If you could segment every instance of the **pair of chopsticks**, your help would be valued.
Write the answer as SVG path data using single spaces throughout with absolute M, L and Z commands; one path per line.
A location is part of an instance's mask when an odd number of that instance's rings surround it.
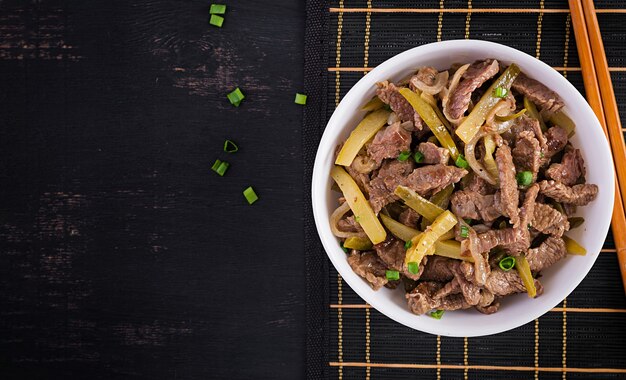
M 569 0 L 570 13 L 573 24 L 578 54 L 580 59 L 584 85 L 588 101 L 595 113 L 609 140 L 614 160 L 616 175 L 616 185 L 615 200 L 611 223 L 614 240 L 616 247 L 623 285 L 626 292 L 626 218 L 623 201 L 626 197 L 626 152 L 619 114 L 597 18 L 593 0 Z

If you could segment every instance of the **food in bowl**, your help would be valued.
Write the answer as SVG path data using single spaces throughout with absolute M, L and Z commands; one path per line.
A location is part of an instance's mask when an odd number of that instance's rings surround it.
M 338 149 L 331 175 L 341 193 L 338 206 L 330 217 L 331 230 L 344 247 L 350 267 L 376 290 L 383 287 L 404 289 L 411 312 L 441 317 L 442 311 L 475 308 L 485 314 L 496 313 L 503 297 L 523 292 L 534 298 L 542 293 L 541 272 L 569 254 L 585 255 L 585 249 L 564 233 L 583 224 L 585 220 L 573 216 L 578 206 L 585 206 L 597 197 L 598 185 L 585 183 L 586 170 L 582 154 L 568 139 L 575 133 L 575 124 L 563 111 L 564 103 L 555 92 L 525 74 L 513 63 L 505 67 L 495 59 L 483 59 L 441 71 L 431 67 L 422 67 L 415 74 L 397 83 L 379 82 L 375 97 L 363 107 L 368 113 Z

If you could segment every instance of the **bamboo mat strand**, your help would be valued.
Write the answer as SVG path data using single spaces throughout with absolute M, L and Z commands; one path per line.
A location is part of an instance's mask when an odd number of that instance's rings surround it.
M 577 289 L 562 303 L 540 318 L 514 330 L 493 336 L 467 339 L 435 336 L 412 330 L 392 321 L 372 308 L 353 292 L 330 265 L 326 274 L 327 312 L 325 325 L 326 379 L 545 379 L 626 379 L 626 304 L 621 283 L 613 237 L 609 232 L 602 251 L 593 269 Z M 328 47 L 323 66 L 316 67 L 318 75 L 327 76 L 325 120 L 329 118 L 340 100 L 356 82 L 383 61 L 411 47 L 436 41 L 464 38 L 484 39 L 509 45 L 539 58 L 560 72 L 584 95 L 583 79 L 573 35 L 567 0 L 521 0 L 516 2 L 480 0 L 328 0 L 325 7 L 329 21 L 320 44 Z M 607 59 L 618 103 L 626 105 L 626 32 L 626 5 L 606 0 L 595 2 L 608 55 Z M 304 128 L 323 132 L 325 121 L 317 124 L 305 123 Z M 306 253 L 326 261 L 325 254 L 321 248 Z M 306 75 L 305 80 L 312 81 L 318 79 Z M 305 160 L 305 165 L 313 165 L 311 160 Z M 306 145 L 318 142 L 302 141 Z M 313 229 L 308 235 L 316 235 Z

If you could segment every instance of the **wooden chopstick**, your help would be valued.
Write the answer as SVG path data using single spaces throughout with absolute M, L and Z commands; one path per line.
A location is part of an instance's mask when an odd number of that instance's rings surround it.
M 575 38 L 583 75 L 583 80 L 588 102 L 594 111 L 604 130 L 606 137 L 611 141 L 606 119 L 604 107 L 590 43 L 589 35 L 582 6 L 580 0 L 569 0 L 570 13 L 574 29 Z M 619 184 L 622 183 L 622 187 L 626 187 L 626 179 L 619 181 L 617 176 L 615 185 L 616 189 L 615 194 L 615 200 L 611 223 L 613 236 L 617 251 L 618 258 L 624 289 L 626 292 L 626 216 L 624 212 L 622 195 Z M 626 165 L 626 161 L 619 163 L 614 151 L 614 162 L 618 173 L 617 166 Z M 621 151 L 625 148 L 623 145 L 616 150 Z M 613 93 L 611 85 L 610 90 Z M 623 136 L 621 140 L 623 142 Z
M 613 155 L 619 182 L 624 185 L 621 188 L 622 199 L 626 199 L 626 147 L 623 135 L 619 112 L 614 92 L 605 52 L 593 1 L 594 0 L 583 0 L 582 3 L 587 29 L 592 51 L 595 70 L 600 89 L 600 94 L 602 101 Z

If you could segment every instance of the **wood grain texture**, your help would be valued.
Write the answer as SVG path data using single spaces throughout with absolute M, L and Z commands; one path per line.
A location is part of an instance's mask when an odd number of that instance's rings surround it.
M 223 29 L 209 26 L 207 1 L 144 0 L 82 1 L 0 1 L 0 265 L 0 378 L 122 378 L 161 379 L 253 378 L 294 379 L 304 374 L 304 272 L 302 244 L 301 106 L 293 104 L 293 95 L 302 88 L 304 3 L 284 0 L 264 3 L 249 0 L 229 3 Z M 232 107 L 224 95 L 238 85 L 247 96 L 239 108 Z M 232 164 L 225 178 L 210 172 L 210 166 L 217 157 Z M 241 192 L 251 184 L 261 198 L 253 207 L 247 204 Z M 220 151 L 225 138 L 238 142 L 241 151 L 231 156 Z M 281 23 L 265 22 L 279 14 Z

